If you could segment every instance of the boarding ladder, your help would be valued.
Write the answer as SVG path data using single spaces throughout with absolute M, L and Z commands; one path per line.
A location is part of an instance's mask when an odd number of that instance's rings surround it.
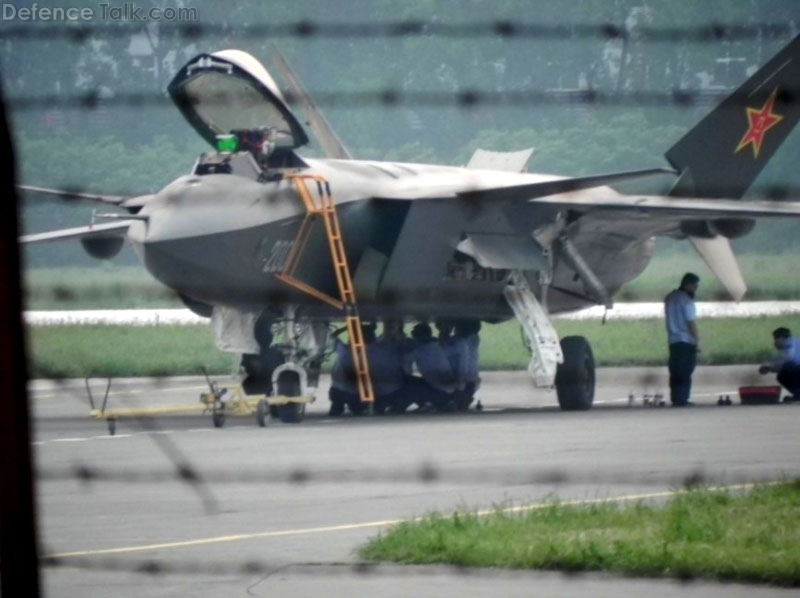
M 558 363 L 563 363 L 563 356 L 557 332 L 552 325 L 545 309 L 539 302 L 529 286 L 524 273 L 518 270 L 513 270 L 504 291 L 505 297 L 520 322 L 530 344 L 532 355 L 528 370 L 536 386 L 542 388 L 550 388 L 554 386 Z
M 350 270 L 347 261 L 337 213 L 328 182 L 323 176 L 311 174 L 289 174 L 284 177 L 294 184 L 306 210 L 306 216 L 299 229 L 298 234 L 286 261 L 284 268 L 276 277 L 283 282 L 345 312 L 345 319 L 357 381 L 359 397 L 362 402 L 374 403 L 374 394 L 370 378 L 365 344 Z M 340 297 L 337 299 L 297 279 L 295 273 L 310 235 L 313 221 L 320 217 L 323 222 L 332 260 Z M 317 191 L 316 196 L 310 191 L 308 185 L 310 181 L 316 182 Z

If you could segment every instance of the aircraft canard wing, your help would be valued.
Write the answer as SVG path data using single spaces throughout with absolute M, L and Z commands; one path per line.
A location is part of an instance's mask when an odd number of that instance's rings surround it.
M 281 52 L 273 45 L 273 62 L 283 77 L 294 99 L 302 108 L 307 118 L 307 124 L 313 133 L 326 157 L 332 159 L 352 159 L 352 155 L 336 133 L 333 128 L 303 87 Z
M 104 195 L 64 190 L 52 189 L 26 185 L 17 185 L 17 188 L 21 190 L 56 197 L 67 200 L 87 200 L 114 205 L 121 205 L 129 198 L 125 196 L 108 195 Z
M 58 230 L 49 232 L 26 235 L 19 237 L 19 243 L 34 243 L 54 241 L 58 241 L 66 239 L 75 239 L 124 237 L 131 224 L 137 220 L 132 219 L 112 222 Z
M 136 213 L 150 201 L 155 196 L 151 194 L 132 196 L 105 195 L 38 187 L 26 185 L 17 185 L 17 188 L 27 193 L 31 193 L 51 196 L 60 199 L 68 201 L 77 200 L 86 200 L 120 207 L 125 209 L 130 213 Z
M 564 178 L 513 186 L 473 190 L 459 192 L 458 196 L 464 199 L 476 201 L 504 201 L 508 202 L 529 200 L 608 185 L 625 181 L 665 174 L 676 175 L 675 171 L 662 168 L 655 168 L 584 177 Z

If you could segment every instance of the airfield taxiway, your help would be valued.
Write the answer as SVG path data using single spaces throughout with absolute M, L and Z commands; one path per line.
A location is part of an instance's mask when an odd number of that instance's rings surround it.
M 83 381 L 30 382 L 42 552 L 53 560 L 42 571 L 47 597 L 110 596 L 390 596 L 571 595 L 615 596 L 647 593 L 652 596 L 778 596 L 786 591 L 756 586 L 627 579 L 604 575 L 569 576 L 551 572 L 464 571 L 446 567 L 362 566 L 355 553 L 358 546 L 394 522 L 438 510 L 524 505 L 552 499 L 575 500 L 626 497 L 631 500 L 662 500 L 688 480 L 717 485 L 800 476 L 797 442 L 800 405 L 738 406 L 737 386 L 768 382 L 748 366 L 700 368 L 695 376 L 694 408 L 678 409 L 642 406 L 642 395 L 666 391 L 666 368 L 619 368 L 598 370 L 597 404 L 590 412 L 564 413 L 557 409 L 554 392 L 532 390 L 524 372 L 486 373 L 479 395 L 484 409 L 481 413 L 327 418 L 327 400 L 316 402 L 300 425 L 271 423 L 260 429 L 253 418 L 230 418 L 223 429 L 213 429 L 209 416 L 189 415 L 119 421 L 116 436 L 110 437 L 103 422 L 89 419 Z M 205 387 L 202 378 L 114 380 L 110 399 L 112 407 L 195 403 Z M 735 405 L 717 407 L 718 396 L 728 394 Z

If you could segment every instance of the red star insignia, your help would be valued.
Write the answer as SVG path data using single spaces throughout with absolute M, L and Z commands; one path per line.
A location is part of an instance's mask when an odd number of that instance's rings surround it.
M 777 87 L 762 107 L 759 109 L 747 107 L 746 112 L 749 123 L 749 127 L 736 148 L 735 154 L 748 145 L 752 145 L 754 157 L 757 159 L 763 142 L 765 133 L 783 119 L 783 116 L 776 114 L 772 112 L 776 98 L 777 92 Z

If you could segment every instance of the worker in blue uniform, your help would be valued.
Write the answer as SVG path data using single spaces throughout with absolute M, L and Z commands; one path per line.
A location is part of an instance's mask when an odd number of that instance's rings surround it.
M 355 415 L 362 414 L 367 406 L 362 404 L 359 395 L 356 369 L 352 356 L 352 349 L 349 343 L 344 343 L 339 336 L 348 329 L 345 327 L 341 327 L 332 333 L 334 344 L 335 360 L 331 372 L 331 387 L 329 391 L 330 408 L 329 415 L 334 416 L 342 415 L 346 407 Z M 362 337 L 369 353 L 371 343 L 375 343 L 375 324 L 361 324 Z
M 461 365 L 461 375 L 464 380 L 464 387 L 456 400 L 456 406 L 459 411 L 466 411 L 474 400 L 475 393 L 480 386 L 479 365 L 479 346 L 480 342 L 479 333 L 482 325 L 479 320 L 462 319 L 456 322 L 455 335 L 463 344 L 464 361 Z
M 691 392 L 692 376 L 696 363 L 699 341 L 699 336 L 696 321 L 696 309 L 694 299 L 699 283 L 699 276 L 690 272 L 683 275 L 679 288 L 672 291 L 665 298 L 664 303 L 666 326 L 669 348 L 669 379 L 671 403 L 675 407 L 691 406 L 690 396 Z
M 366 345 L 368 364 L 374 396 L 374 412 L 378 415 L 387 411 L 396 412 L 402 412 L 407 405 L 405 398 L 405 386 L 406 378 L 404 368 L 405 357 L 404 352 L 406 345 L 402 330 L 402 321 L 398 331 L 395 323 L 385 322 L 383 333 L 379 339 Z
M 427 323 L 420 323 L 415 326 L 412 332 L 412 337 L 416 343 L 416 347 L 414 351 L 415 365 L 421 376 L 412 378 L 408 390 L 410 399 L 418 404 L 421 410 L 432 410 L 443 411 L 452 403 L 457 386 L 456 378 L 446 354 L 442 347 L 433 336 L 431 328 Z
M 772 363 L 760 365 L 759 371 L 762 375 L 771 372 L 777 373 L 777 380 L 791 395 L 787 400 L 792 401 L 800 400 L 800 338 L 792 336 L 790 329 L 783 327 L 779 327 L 772 332 L 774 346 L 778 351 L 778 355 Z

